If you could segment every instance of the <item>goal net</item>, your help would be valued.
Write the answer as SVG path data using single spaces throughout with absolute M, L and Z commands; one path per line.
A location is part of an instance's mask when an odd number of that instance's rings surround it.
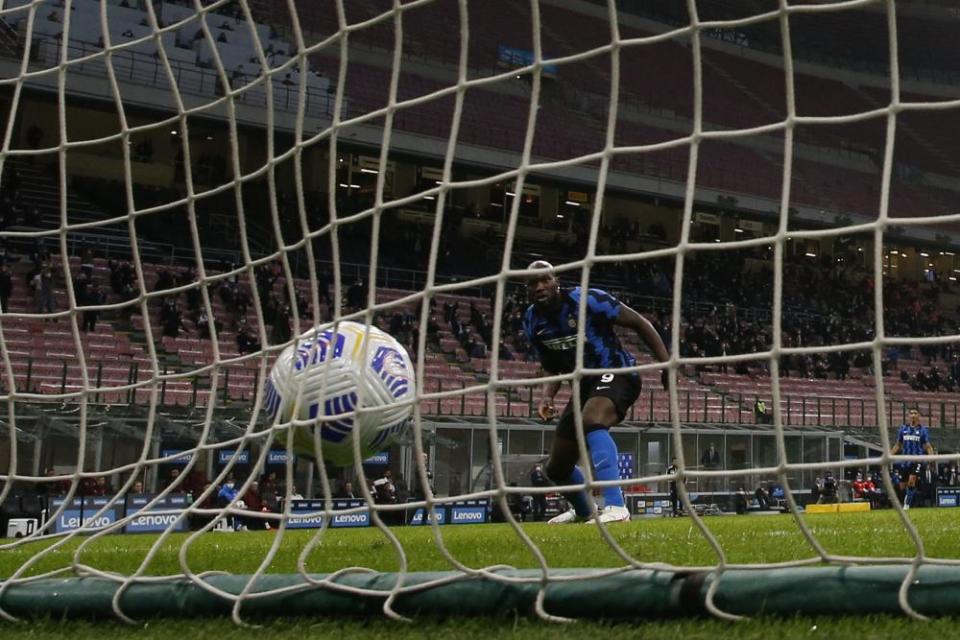
M 956 551 L 943 542 L 940 511 L 903 505 L 957 506 L 955 444 L 944 427 L 957 425 L 949 302 L 954 270 L 951 162 L 936 132 L 956 104 L 935 81 L 900 62 L 929 20 L 893 2 L 667 2 L 643 15 L 612 0 L 567 2 L 204 0 L 0 0 L 0 220 L 1 504 L 0 613 L 6 620 L 90 611 L 127 620 L 214 612 L 343 614 L 481 613 L 514 609 L 557 621 L 580 616 L 743 615 L 765 612 L 867 611 L 840 604 L 870 584 L 873 609 L 919 616 L 951 612 Z M 546 377 L 521 327 L 527 301 L 522 272 L 536 258 L 552 262 L 563 287 L 602 288 L 645 315 L 661 332 L 671 359 L 657 363 L 637 336 L 621 332 L 644 388 L 613 434 L 620 479 L 599 481 L 588 459 L 579 395 L 585 369 L 587 296 L 578 305 L 575 372 Z M 271 371 L 280 354 L 310 328 L 353 322 L 388 333 L 409 352 L 416 382 L 407 430 L 383 435 L 368 452 L 349 428 L 369 407 L 331 403 L 307 416 L 277 412 Z M 588 495 L 619 485 L 632 522 L 547 526 L 568 505 L 542 474 L 556 429 L 536 416 L 541 382 L 562 381 L 557 407 L 573 403 Z M 891 449 L 915 404 L 937 450 Z M 323 461 L 332 439 L 354 445 L 346 467 Z M 823 49 L 854 23 L 859 46 Z

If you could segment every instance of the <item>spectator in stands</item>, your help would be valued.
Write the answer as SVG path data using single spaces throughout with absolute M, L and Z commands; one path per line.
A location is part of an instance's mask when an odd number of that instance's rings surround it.
M 245 509 L 254 513 L 270 512 L 264 505 L 262 501 L 258 481 L 251 482 L 243 496 L 242 501 Z M 243 524 L 248 530 L 263 530 L 269 528 L 268 521 L 257 517 L 244 517 Z
M 311 316 L 311 306 L 307 298 L 301 290 L 297 289 L 295 294 L 296 300 L 296 305 L 297 313 L 301 321 L 309 320 Z
M 236 313 L 236 299 L 237 285 L 235 281 L 226 280 L 228 281 L 223 281 L 217 289 L 217 292 L 221 300 L 228 312 L 232 313 Z
M 702 469 L 708 471 L 716 471 L 722 469 L 722 463 L 720 454 L 713 443 L 710 443 L 707 448 L 703 453 L 700 460 Z M 717 479 L 712 477 L 704 479 L 704 491 L 717 491 Z
M 13 289 L 13 280 L 8 266 L 4 263 L 0 265 L 0 312 L 6 313 L 10 312 L 9 302 Z
M 99 496 L 104 496 L 113 495 L 114 489 L 108 482 L 107 476 L 99 476 L 95 479 L 93 487 L 88 495 Z
M 532 494 L 532 517 L 533 521 L 541 521 L 546 518 L 547 502 L 546 493 L 542 492 L 536 492 Z M 544 471 L 541 463 L 537 463 L 532 467 L 529 477 L 531 487 L 547 487 L 551 485 Z
M 36 491 L 37 495 L 64 495 L 69 488 L 70 482 L 61 481 L 37 482 Z M 44 477 L 51 478 L 57 475 L 56 470 L 52 467 L 48 467 L 44 473 Z
M 340 489 L 334 497 L 340 499 L 351 499 L 355 498 L 352 482 L 348 481 L 345 481 L 341 484 Z
M 135 274 L 132 265 L 127 261 L 120 262 L 115 260 L 109 260 L 108 265 L 111 272 L 111 287 L 113 292 L 123 300 L 129 300 L 136 297 Z
M 144 493 L 144 484 L 141 480 L 136 480 L 133 484 L 131 488 L 131 493 L 136 494 L 140 494 Z
M 238 350 L 240 354 L 252 353 L 261 350 L 261 345 L 254 331 L 244 323 L 238 328 L 236 336 Z
M 42 238 L 36 238 L 30 251 L 30 257 L 34 267 L 35 271 L 39 271 L 50 261 L 50 251 L 44 239 Z
M 898 364 L 900 353 L 900 349 L 896 346 L 892 346 L 887 349 L 885 356 L 885 360 L 888 364 L 889 369 L 894 370 L 898 369 Z
M 80 261 L 80 271 L 88 280 L 92 280 L 94 273 L 94 258 L 92 249 L 85 246 L 81 252 Z
M 165 318 L 162 320 L 163 324 L 163 335 L 167 337 L 178 338 L 181 329 L 186 330 L 186 327 L 183 323 L 182 314 L 176 302 L 173 302 L 172 307 L 165 314 Z
M 767 408 L 764 400 L 758 397 L 755 401 L 754 408 L 754 412 L 755 422 L 758 424 L 768 424 L 772 423 L 772 416 Z
M 769 493 L 763 485 L 759 485 L 754 492 L 754 497 L 760 510 L 769 510 Z
M 52 267 L 47 265 L 34 276 L 31 285 L 34 295 L 34 309 L 35 313 L 43 313 L 50 314 L 54 312 L 54 279 Z
M 741 515 L 746 514 L 748 503 L 746 490 L 741 486 L 734 494 L 734 509 L 736 514 Z
M 235 486 L 235 482 L 232 476 L 229 476 L 217 493 L 218 497 L 218 507 L 225 507 L 234 504 L 238 497 L 238 492 Z
M 426 496 L 426 492 L 421 482 L 419 469 L 414 469 L 413 472 L 414 499 L 419 500 L 423 500 Z M 427 482 L 431 493 L 433 493 L 433 481 L 434 475 L 429 465 L 429 454 L 426 452 L 421 452 L 421 463 L 425 471 L 427 478 Z
M 262 505 L 265 511 L 276 512 L 280 512 L 280 500 L 283 496 L 283 491 L 277 478 L 277 473 L 274 471 L 264 474 L 260 486 L 259 492 Z
M 279 299 L 276 293 L 270 292 L 265 296 L 261 294 L 261 301 L 264 320 L 267 324 L 273 324 L 276 318 L 280 305 Z
M 670 465 L 666 468 L 666 474 L 673 477 L 669 482 L 669 492 L 671 507 L 670 517 L 678 517 L 682 515 L 678 492 L 676 477 L 679 470 L 676 457 L 672 457 Z
M 73 283 L 76 301 L 78 305 L 85 305 L 88 299 L 90 283 L 90 279 L 85 272 L 80 272 L 74 279 Z
M 951 487 L 958 486 L 958 481 L 960 481 L 958 477 L 958 467 L 956 463 L 943 463 L 940 468 L 940 477 L 939 484 L 942 486 L 949 486 Z
M 346 305 L 350 311 L 353 311 L 364 308 L 366 304 L 366 291 L 362 281 L 358 279 L 356 282 L 349 287 L 346 293 Z
M 507 495 L 508 508 L 515 518 L 522 522 L 526 522 L 529 516 L 532 518 L 533 508 L 533 499 L 531 495 L 512 491 Z M 494 521 L 501 521 L 502 514 L 497 514 L 495 509 Z M 515 490 L 518 486 L 516 482 L 510 482 L 508 486 Z M 507 520 L 503 516 L 502 521 Z
M 283 344 L 289 341 L 291 337 L 291 331 L 290 324 L 291 318 L 289 305 L 283 304 L 278 310 L 274 319 L 271 340 L 272 344 Z
M 167 480 L 160 486 L 161 490 L 165 490 L 176 482 L 180 475 L 180 469 L 177 467 L 172 467 L 169 472 Z M 177 491 L 183 491 L 183 483 L 177 486 Z
M 176 285 L 174 278 L 168 270 L 164 268 L 160 268 L 157 272 L 157 279 L 153 289 L 155 292 L 162 291 L 174 288 Z M 115 289 L 115 292 L 120 292 Z
M 373 486 L 374 499 L 377 504 L 395 504 L 397 501 L 397 492 L 392 479 L 391 471 L 387 468 L 382 477 L 374 481 Z
M 89 289 L 83 304 L 87 305 L 96 306 L 102 305 L 106 303 L 106 296 L 99 285 L 94 283 Z M 83 313 L 82 331 L 87 332 L 95 332 L 98 319 L 100 313 L 99 309 L 86 309 Z
M 871 475 L 864 476 L 863 472 L 857 472 L 856 477 L 852 485 L 852 496 L 854 500 L 868 501 L 873 509 L 880 508 L 882 500 L 882 494 L 877 488 Z
M 833 504 L 838 502 L 838 487 L 831 471 L 827 470 L 823 478 L 818 487 L 818 495 L 817 504 Z
M 936 507 L 936 490 L 939 479 L 936 467 L 936 463 L 928 463 L 923 466 L 920 479 L 920 488 L 918 492 L 919 502 L 921 506 Z
M 198 337 L 205 339 L 212 339 L 211 328 L 211 324 L 208 316 L 206 310 L 201 310 L 195 322 L 195 325 Z
M 443 309 L 444 315 L 444 319 L 449 325 L 457 317 L 459 302 L 456 301 L 452 303 L 448 302 L 444 302 Z

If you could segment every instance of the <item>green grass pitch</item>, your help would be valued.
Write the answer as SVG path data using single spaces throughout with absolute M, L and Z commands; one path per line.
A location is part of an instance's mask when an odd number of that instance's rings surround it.
M 876 638 L 898 636 L 952 638 L 957 620 L 941 620 L 926 624 L 895 618 L 763 619 L 734 624 L 713 620 L 655 621 L 612 627 L 599 622 L 582 621 L 562 632 L 587 637 L 697 638 L 836 637 Z M 396 639 L 430 636 L 463 638 L 514 635 L 527 639 L 557 634 L 556 625 L 510 616 L 497 620 L 428 620 L 409 625 L 380 620 L 266 620 L 271 637 L 336 635 L 348 638 L 386 636 Z M 717 517 L 704 519 L 721 544 L 730 563 L 766 563 L 808 558 L 815 554 L 789 515 L 763 517 Z M 894 511 L 806 516 L 807 523 L 829 553 L 857 556 L 913 557 L 914 546 Z M 716 555 L 690 519 L 644 519 L 610 527 L 612 535 L 628 554 L 641 561 L 665 562 L 680 566 L 706 566 L 716 563 Z M 160 619 L 140 628 L 110 623 L 45 622 L 24 627 L 0 622 L 0 635 L 5 638 L 74 637 L 194 637 L 216 633 L 218 639 L 263 633 L 234 626 L 230 620 L 173 621 Z M 400 565 L 396 549 L 378 529 L 328 529 L 320 546 L 310 555 L 307 565 L 310 572 L 325 573 L 353 565 L 383 571 L 397 571 Z M 520 568 L 535 567 L 534 557 L 507 525 L 441 526 L 443 543 L 452 556 L 468 566 L 511 565 Z M 607 545 L 593 525 L 552 526 L 526 523 L 523 527 L 554 568 L 623 566 L 623 562 Z M 277 532 L 206 533 L 190 547 L 187 559 L 193 571 L 213 570 L 246 573 L 256 571 Z M 85 549 L 78 561 L 102 570 L 129 573 L 137 569 L 156 537 L 151 535 L 115 535 L 99 539 Z M 930 557 L 960 558 L 960 538 L 956 534 L 959 512 L 951 509 L 911 510 L 910 515 Z M 429 528 L 400 527 L 392 529 L 405 550 L 410 571 L 450 570 Z M 269 573 L 293 573 L 300 552 L 316 531 L 286 531 Z M 181 573 L 176 554 L 187 534 L 177 534 L 167 541 L 147 569 L 147 574 L 166 575 Z M 0 553 L 0 576 L 6 577 L 49 542 L 28 544 Z M 48 555 L 34 568 L 37 573 L 69 566 L 80 541 L 73 541 Z

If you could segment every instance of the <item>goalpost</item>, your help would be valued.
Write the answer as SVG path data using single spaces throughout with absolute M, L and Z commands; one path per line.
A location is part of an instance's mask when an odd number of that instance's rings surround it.
M 657 35 L 623 39 L 618 28 L 618 2 L 607 1 L 611 40 L 604 48 L 558 58 L 543 50 L 538 0 L 530 1 L 533 50 L 528 65 L 492 76 L 472 77 L 467 67 L 472 15 L 482 5 L 457 0 L 451 38 L 457 39 L 457 82 L 417 98 L 399 99 L 404 53 L 404 17 L 435 0 L 395 1 L 391 9 L 368 20 L 350 23 L 346 0 L 333 2 L 338 30 L 311 43 L 299 18 L 305 4 L 288 0 L 287 51 L 278 56 L 261 1 L 171 3 L 65 0 L 61 6 L 0 0 L 4 54 L 0 87 L 10 103 L 0 149 L 1 179 L 9 185 L 14 167 L 45 159 L 56 166 L 58 220 L 55 227 L 15 226 L 0 233 L 13 248 L 46 238 L 63 292 L 58 309 L 4 309 L 0 315 L 6 467 L 0 469 L 0 503 L 25 485 L 68 487 L 63 498 L 49 501 L 46 523 L 22 538 L 0 541 L 0 550 L 31 549 L 31 557 L 0 577 L 0 615 L 9 620 L 82 611 L 131 621 L 158 614 L 182 616 L 230 612 L 238 622 L 247 614 L 285 612 L 309 615 L 384 614 L 398 619 L 421 611 L 463 615 L 516 609 L 555 621 L 601 613 L 612 617 L 708 614 L 732 620 L 751 613 L 893 611 L 915 616 L 956 613 L 957 560 L 927 556 L 919 533 L 895 497 L 891 501 L 916 551 L 910 558 L 846 556 L 827 551 L 795 500 L 788 471 L 880 464 L 887 495 L 896 495 L 887 467 L 904 455 L 808 464 L 788 461 L 779 380 L 780 355 L 870 349 L 878 408 L 886 406 L 881 361 L 886 345 L 946 342 L 949 338 L 892 338 L 885 335 L 883 286 L 874 289 L 875 338 L 869 342 L 818 347 L 783 347 L 782 337 L 784 253 L 787 241 L 795 125 L 815 123 L 853 123 L 883 112 L 888 128 L 877 220 L 824 230 L 788 230 L 795 239 L 872 233 L 874 281 L 883 282 L 883 239 L 888 227 L 955 222 L 958 216 L 902 219 L 888 215 L 895 134 L 899 112 L 954 108 L 955 102 L 909 103 L 900 99 L 895 1 L 877 2 L 887 13 L 892 103 L 869 113 L 832 117 L 797 116 L 789 22 L 795 14 L 836 11 L 871 2 L 790 5 L 783 0 L 775 13 L 720 22 L 701 22 L 695 0 L 688 0 L 691 23 Z M 684 450 L 677 378 L 682 365 L 766 359 L 770 368 L 777 465 L 759 469 L 716 471 L 686 468 L 680 455 L 680 480 L 767 474 L 779 478 L 791 514 L 811 553 L 803 558 L 774 564 L 731 564 L 709 520 L 697 515 L 682 481 L 678 490 L 693 527 L 715 552 L 716 562 L 702 567 L 635 559 L 601 523 L 595 532 L 623 562 L 616 568 L 552 569 L 533 535 L 509 513 L 510 496 L 548 491 L 542 487 L 509 486 L 497 442 L 497 391 L 530 385 L 532 380 L 503 378 L 498 365 L 507 285 L 519 275 L 514 254 L 522 198 L 509 205 L 500 273 L 467 282 L 443 282 L 437 269 L 444 216 L 454 190 L 510 182 L 518 195 L 533 172 L 547 176 L 588 164 L 596 167 L 596 188 L 585 258 L 555 266 L 587 287 L 597 264 L 667 257 L 675 259 L 669 363 L 672 446 Z M 301 276 L 313 313 L 292 313 L 293 337 L 322 322 L 315 245 L 329 243 L 333 260 L 331 318 L 371 324 L 375 315 L 421 302 L 415 350 L 418 382 L 425 379 L 431 299 L 469 287 L 494 286 L 489 380 L 454 392 L 419 388 L 411 435 L 418 482 L 428 488 L 423 427 L 427 403 L 484 392 L 492 471 L 490 489 L 442 497 L 429 490 L 412 507 L 434 515 L 456 500 L 489 500 L 507 513 L 504 534 L 516 536 L 534 559 L 529 567 L 467 567 L 448 549 L 446 528 L 431 519 L 431 539 L 450 566 L 444 573 L 408 572 L 407 550 L 385 521 L 400 508 L 373 502 L 360 456 L 354 461 L 363 503 L 338 511 L 321 461 L 316 506 L 296 518 L 322 518 L 323 526 L 299 549 L 297 574 L 273 575 L 270 564 L 289 538 L 295 472 L 292 445 L 286 448 L 284 512 L 251 514 L 233 501 L 226 507 L 206 506 L 247 453 L 252 472 L 236 487 L 241 495 L 249 489 L 290 426 L 263 421 L 263 388 L 274 357 L 284 348 L 269 336 L 255 271 L 279 262 L 285 294 L 294 301 Z M 686 257 L 693 252 L 768 246 L 774 245 L 773 346 L 765 352 L 726 357 L 681 358 L 680 327 Z M 781 131 L 785 142 L 778 230 L 772 235 L 732 243 L 691 241 L 700 144 Z M 712 29 L 735 29 L 763 19 L 780 23 L 788 115 L 783 121 L 746 130 L 704 130 L 702 39 Z M 597 252 L 604 195 L 615 159 L 670 149 L 689 150 L 679 242 L 673 247 L 622 256 Z M 398 116 L 439 97 L 453 98 L 448 139 L 442 141 L 443 172 L 435 187 L 396 199 L 385 195 L 386 170 L 374 171 L 373 204 L 358 213 L 340 214 L 337 156 L 345 131 L 377 131 L 380 169 L 388 166 Z M 104 384 L 88 365 L 83 313 L 92 308 L 77 297 L 74 237 L 120 227 L 130 250 L 136 293 L 126 302 L 113 297 L 93 308 L 143 317 L 142 367 L 125 382 Z M 619 52 L 683 36 L 692 42 L 694 114 L 691 134 L 653 145 L 617 146 L 614 140 L 622 87 Z M 602 150 L 582 156 L 550 161 L 534 158 L 533 145 L 545 70 L 602 55 L 611 56 L 611 83 Z M 208 349 L 181 370 L 167 370 L 153 318 L 164 295 L 199 294 L 199 308 L 215 318 L 214 287 L 235 279 L 250 290 L 260 352 L 224 355 L 214 325 Z M 530 104 L 518 164 L 487 178 L 454 181 L 466 91 L 517 75 L 530 79 Z M 377 296 L 383 218 L 426 197 L 434 204 L 426 281 L 419 290 L 385 303 Z M 309 574 L 306 557 L 323 548 L 326 529 L 336 515 L 365 514 L 398 556 L 400 572 L 386 574 L 351 565 L 325 575 Z M 97 144 L 119 144 L 123 216 L 76 223 L 67 194 L 72 157 Z M 255 574 L 226 575 L 192 569 L 189 550 L 220 523 L 237 517 L 258 517 L 274 530 Z M 395 35 L 386 107 L 354 116 L 347 84 L 350 37 L 362 30 L 387 28 Z M 154 292 L 151 278 L 160 262 L 148 259 L 139 224 L 184 210 L 196 280 Z M 135 187 L 142 164 L 134 159 L 139 135 L 170 129 L 184 171 L 182 196 L 147 206 L 138 204 Z M 23 352 L 17 341 L 29 327 L 63 331 L 76 352 L 76 374 L 53 391 L 24 387 Z M 111 468 L 86 448 L 106 415 L 101 407 L 136 397 L 146 406 L 134 461 Z M 118 574 L 85 564 L 82 554 L 146 516 L 160 517 L 160 532 L 134 570 Z M 170 502 L 185 479 L 129 508 L 138 478 L 186 455 L 183 478 L 220 453 L 225 464 L 190 504 Z M 37 411 L 69 413 L 79 446 L 68 470 L 45 476 L 23 447 L 42 438 Z M 201 231 L 204 203 L 223 193 L 234 201 L 240 263 L 233 268 L 211 269 Z M 210 380 L 204 394 L 193 393 L 193 447 L 163 453 L 158 446 L 165 416 L 163 398 L 200 377 Z M 229 150 L 222 184 L 210 187 L 194 184 L 197 147 L 192 132 L 205 117 L 226 122 Z M 346 276 L 341 269 L 342 235 L 361 224 L 370 224 L 366 300 L 358 311 L 344 306 Z M 117 133 L 91 140 L 68 124 L 68 103 L 102 90 L 119 122 Z M 58 131 L 36 146 L 21 143 L 22 104 L 37 91 L 55 97 Z M 324 147 L 329 158 L 324 184 L 329 220 L 319 224 L 306 196 L 303 156 Z M 251 382 L 250 407 L 229 414 L 234 431 L 220 438 L 222 417 L 216 398 L 232 393 L 229 377 L 241 367 Z M 165 92 L 172 111 L 141 125 L 142 113 L 128 106 L 131 85 Z M 69 515 L 88 480 L 113 475 L 125 478 L 112 496 Z M 265 134 L 264 161 L 251 169 L 239 144 L 240 130 L 257 120 Z M 330 79 L 317 80 L 307 58 L 323 48 L 339 51 L 339 67 Z M 175 574 L 152 576 L 149 563 L 172 541 L 180 545 Z M 265 180 L 269 211 L 250 211 L 243 186 Z M 293 121 L 293 145 L 280 150 L 275 132 L 281 119 Z M 282 163 L 292 163 L 294 194 L 285 193 L 276 172 Z M 99 47 L 71 39 L 71 24 L 102 37 Z M 888 415 L 878 410 L 878 432 L 885 452 L 891 449 Z M 251 43 L 245 59 L 216 43 L 229 41 Z M 292 206 L 300 236 L 291 241 L 283 201 Z M 177 537 L 191 516 L 208 517 L 200 530 Z M 664 473 L 617 481 L 622 485 L 670 480 Z M 869 606 L 846 606 L 867 587 L 872 595 Z M 49 559 L 71 553 L 68 567 L 47 570 Z M 70 515 L 79 526 L 57 532 L 54 521 Z M 557 378 L 578 386 L 584 368 Z M 601 488 L 586 464 L 586 489 Z M 305 271 L 298 274 L 292 254 L 303 253 Z M 181 51 L 190 50 L 202 64 L 186 62 Z M 130 26 L 120 34 L 110 25 L 118 20 Z M 116 327 L 105 330 L 110 340 L 120 340 Z M 643 364 L 634 370 L 655 371 L 660 365 Z M 266 213 L 268 228 L 255 226 Z

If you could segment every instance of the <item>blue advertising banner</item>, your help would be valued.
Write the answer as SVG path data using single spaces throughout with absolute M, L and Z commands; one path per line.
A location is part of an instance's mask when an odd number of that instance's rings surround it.
M 942 507 L 957 507 L 960 503 L 960 487 L 937 487 L 937 506 Z
M 317 512 L 322 511 L 326 506 L 324 500 L 292 500 L 291 505 L 291 512 L 286 526 L 293 529 L 308 528 L 318 528 L 323 526 L 323 515 Z M 334 514 L 329 526 L 333 528 L 350 527 L 365 527 L 370 525 L 370 515 L 368 510 L 354 513 Z M 334 510 L 342 510 L 360 507 L 366 504 L 361 500 L 333 500 L 332 505 Z
M 173 459 L 166 462 L 166 464 L 185 465 L 189 463 L 192 459 L 192 453 L 185 453 L 180 449 L 163 449 L 161 452 L 161 457 L 165 458 L 169 458 L 173 457 Z
M 434 512 L 427 522 L 435 521 L 438 524 L 445 524 L 447 510 L 445 506 L 437 505 Z M 412 515 L 408 524 L 415 526 L 422 525 L 424 524 L 424 519 L 425 509 L 419 508 Z
M 218 453 L 218 462 L 221 464 L 226 464 L 231 461 L 237 450 L 220 450 Z M 249 450 L 245 449 L 238 454 L 235 464 L 249 464 L 250 454 Z
M 389 451 L 382 451 L 371 456 L 363 461 L 363 464 L 376 465 L 389 465 Z
M 100 509 L 109 502 L 109 497 L 102 497 L 73 498 L 64 510 L 56 519 L 53 529 L 55 533 L 70 531 L 83 527 L 92 528 L 103 528 L 115 522 L 118 518 L 119 508 L 117 504 L 112 505 L 102 513 L 96 515 Z M 51 503 L 51 515 L 65 502 L 63 498 L 52 498 Z
M 476 524 L 488 522 L 489 516 L 489 500 L 464 500 L 455 502 L 450 505 L 450 517 L 449 522 L 452 524 Z
M 451 524 L 474 524 L 483 523 L 487 521 L 488 510 L 484 507 L 451 507 Z
M 270 450 L 267 455 L 267 464 L 286 464 L 288 460 L 288 456 L 287 451 L 283 450 Z M 293 460 L 295 461 L 295 456 L 293 456 Z
M 498 45 L 498 64 L 503 67 L 510 68 L 519 68 L 528 66 L 534 64 L 534 55 L 532 51 L 520 49 L 504 45 Z M 553 64 L 547 64 L 542 67 L 543 75 L 549 77 L 555 77 L 558 71 L 557 66 Z M 544 55 L 541 57 L 548 57 Z
M 190 504 L 186 494 L 171 494 L 160 500 L 148 510 L 144 509 L 153 497 L 149 495 L 128 495 L 126 502 L 126 515 L 134 515 L 133 519 L 129 521 L 124 530 L 127 533 L 161 532 L 173 527 L 172 531 L 186 531 L 188 527 L 188 521 L 185 517 L 178 520 L 180 513 Z

